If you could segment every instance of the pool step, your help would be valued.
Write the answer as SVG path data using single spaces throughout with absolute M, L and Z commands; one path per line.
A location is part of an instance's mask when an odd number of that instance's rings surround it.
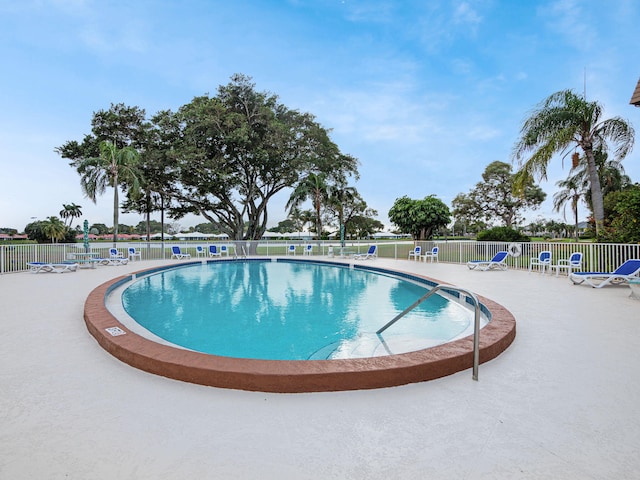
M 359 336 L 355 339 L 348 341 L 343 340 L 331 343 L 321 348 L 312 354 L 308 359 L 309 360 L 343 359 L 352 358 L 365 358 L 404 353 L 417 350 L 429 348 L 443 343 L 441 340 L 429 339 L 417 339 L 408 335 L 384 335 L 381 337 L 374 333 L 367 333 Z

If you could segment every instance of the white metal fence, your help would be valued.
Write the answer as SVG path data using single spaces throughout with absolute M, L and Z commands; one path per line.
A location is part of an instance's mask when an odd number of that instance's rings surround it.
M 316 241 L 307 241 L 211 242 L 177 241 L 179 242 L 117 242 L 117 249 L 127 257 L 129 247 L 135 248 L 141 255 L 141 260 L 158 260 L 171 258 L 171 247 L 177 245 L 184 251 L 191 254 L 192 258 L 198 258 L 196 246 L 203 246 L 205 257 L 208 257 L 208 244 L 227 245 L 230 255 L 246 253 L 250 255 L 275 256 L 293 254 L 288 251 L 290 245 L 295 245 L 295 255 L 303 255 L 307 245 L 312 245 L 311 256 L 326 256 L 331 253 L 336 254 L 340 251 L 338 242 Z M 517 257 L 509 256 L 507 262 L 510 268 L 527 269 L 531 258 L 546 250 L 551 251 L 553 266 L 561 259 L 568 259 L 573 252 L 583 252 L 583 271 L 612 271 L 628 259 L 640 259 L 640 244 L 559 243 L 555 242 L 520 242 L 521 255 Z M 422 248 L 422 252 L 430 251 L 435 246 L 439 246 L 438 261 L 442 262 L 464 264 L 470 260 L 489 260 L 497 251 L 508 250 L 509 242 L 441 241 L 414 242 L 406 241 L 348 241 L 344 249 L 344 254 L 366 253 L 370 245 L 376 244 L 378 257 L 400 259 L 408 259 L 411 252 L 417 244 Z M 72 258 L 73 254 L 86 252 L 82 243 L 64 244 L 15 244 L 1 243 L 0 248 L 0 274 L 26 271 L 28 262 L 45 262 L 58 263 Z M 109 257 L 109 249 L 113 246 L 110 242 L 101 243 L 93 242 L 90 250 L 102 257 Z

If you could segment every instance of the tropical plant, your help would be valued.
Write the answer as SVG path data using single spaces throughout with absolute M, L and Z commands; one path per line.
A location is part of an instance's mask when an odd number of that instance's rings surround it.
M 353 212 L 354 201 L 361 198 L 360 197 L 355 187 L 350 187 L 343 183 L 332 185 L 328 187 L 328 195 L 326 205 L 327 209 L 334 213 L 337 218 L 338 222 L 339 233 L 341 246 L 344 247 L 345 231 L 345 207 Z M 364 206 L 366 209 L 366 202 Z
M 600 182 L 603 199 L 609 193 L 622 190 L 632 183 L 630 178 L 626 175 L 621 161 L 613 160 L 609 159 L 607 153 L 597 149 L 594 153 L 594 157 Z M 575 182 L 579 183 L 584 191 L 584 199 L 593 214 L 592 199 L 592 195 L 589 186 L 589 175 L 586 163 L 583 156 L 577 155 L 577 164 L 571 169 L 572 177 Z M 605 224 L 607 217 L 605 208 Z
M 576 243 L 579 240 L 578 227 L 579 222 L 578 217 L 578 207 L 580 199 L 583 198 L 585 192 L 584 187 L 575 177 L 575 176 L 556 182 L 556 185 L 561 189 L 554 194 L 553 201 L 554 210 L 559 212 L 561 208 L 565 208 L 567 203 L 570 203 L 572 211 L 574 215 L 574 222 L 575 226 L 574 231 Z
M 171 205 L 171 193 L 174 188 L 177 173 L 171 169 L 175 159 L 175 148 L 180 140 L 180 125 L 177 116 L 168 111 L 162 111 L 151 118 L 151 124 L 144 124 L 145 147 L 141 153 L 139 169 L 142 173 L 141 191 L 137 195 L 129 196 L 123 206 L 125 211 L 134 211 L 145 215 L 147 225 L 146 230 L 147 239 L 151 234 L 151 212 L 160 211 L 161 223 L 160 233 L 164 231 L 165 212 Z
M 608 226 L 604 241 L 627 243 L 640 243 L 640 184 L 633 184 L 622 190 L 609 193 L 605 198 L 605 211 L 608 211 L 611 218 L 610 226 Z
M 56 242 L 65 238 L 68 228 L 58 217 L 54 216 L 49 216 L 47 220 L 43 222 L 42 226 L 42 230 L 45 235 L 51 239 L 51 243 L 56 243 Z
M 307 223 L 313 223 L 313 212 L 306 210 L 304 211 L 299 208 L 292 208 L 289 212 L 287 218 L 284 222 L 280 222 L 277 230 L 269 229 L 272 231 L 283 233 L 287 232 L 302 231 Z
M 71 228 L 72 223 L 75 218 L 80 218 L 82 215 L 81 206 L 74 203 L 69 204 L 63 204 L 63 209 L 59 213 L 61 218 L 65 220 L 65 226 L 67 220 L 69 221 L 68 228 Z
M 301 210 L 298 217 L 296 217 L 299 222 L 301 226 L 298 230 L 304 230 L 308 225 L 310 229 L 310 227 L 314 225 L 316 216 L 313 210 L 309 209 Z
M 100 143 L 100 156 L 77 160 L 72 163 L 81 177 L 81 186 L 83 193 L 95 203 L 98 195 L 103 194 L 108 186 L 112 187 L 114 191 L 113 202 L 113 243 L 117 243 L 119 210 L 119 190 L 122 185 L 127 188 L 134 194 L 140 191 L 140 175 L 138 169 L 139 153 L 132 147 L 117 148 L 115 144 L 109 141 L 104 141 Z
M 553 156 L 559 153 L 565 156 L 576 147 L 582 150 L 587 169 L 597 236 L 603 231 L 604 221 L 603 195 L 594 152 L 599 150 L 606 152 L 611 142 L 616 161 L 620 161 L 631 151 L 634 141 L 634 131 L 631 125 L 619 117 L 602 120 L 603 108 L 596 102 L 590 102 L 568 89 L 553 94 L 538 105 L 531 116 L 524 122 L 513 150 L 513 159 L 518 162 L 520 169 L 515 176 L 514 188 L 517 193 L 521 193 L 529 180 L 536 176 L 546 180 L 547 167 Z
M 297 186 L 291 194 L 285 208 L 291 210 L 297 208 L 303 203 L 309 199 L 312 203 L 315 215 L 315 225 L 317 238 L 320 239 L 322 234 L 322 221 L 321 210 L 324 203 L 327 199 L 329 195 L 329 187 L 326 181 L 326 175 L 323 174 L 309 173 Z

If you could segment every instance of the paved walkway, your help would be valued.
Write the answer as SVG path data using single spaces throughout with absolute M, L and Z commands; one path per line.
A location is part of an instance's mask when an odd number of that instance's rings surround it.
M 480 366 L 479 382 L 473 382 L 470 370 L 430 382 L 377 390 L 303 394 L 272 394 L 216 389 L 169 380 L 133 369 L 103 351 L 85 329 L 82 317 L 84 299 L 94 287 L 117 275 L 152 266 L 159 262 L 146 262 L 60 274 L 0 274 L 0 478 L 5 479 L 297 479 L 625 479 L 640 477 L 640 301 L 629 298 L 629 287 L 609 287 L 599 290 L 573 285 L 566 279 L 519 272 L 471 272 L 464 266 L 377 259 L 376 264 L 418 272 L 469 289 L 505 305 L 517 319 L 517 340 L 499 358 Z

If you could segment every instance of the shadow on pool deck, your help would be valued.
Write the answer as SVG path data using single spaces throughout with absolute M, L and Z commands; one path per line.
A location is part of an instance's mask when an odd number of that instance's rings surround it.
M 2 327 L 0 334 L 1 424 L 0 478 L 191 478 L 454 478 L 634 478 L 640 468 L 640 418 L 636 413 L 640 389 L 640 301 L 630 298 L 629 286 L 597 289 L 573 285 L 566 279 L 519 272 L 470 272 L 462 265 L 420 263 L 379 259 L 374 264 L 404 269 L 452 283 L 497 301 L 514 314 L 519 330 L 514 344 L 496 359 L 480 366 L 479 382 L 473 382 L 469 370 L 433 381 L 376 390 L 288 395 L 218 389 L 169 380 L 129 367 L 105 353 L 88 333 L 82 318 L 84 300 L 92 289 L 113 277 L 160 263 L 141 262 L 56 275 L 12 274 L 0 276 Z

